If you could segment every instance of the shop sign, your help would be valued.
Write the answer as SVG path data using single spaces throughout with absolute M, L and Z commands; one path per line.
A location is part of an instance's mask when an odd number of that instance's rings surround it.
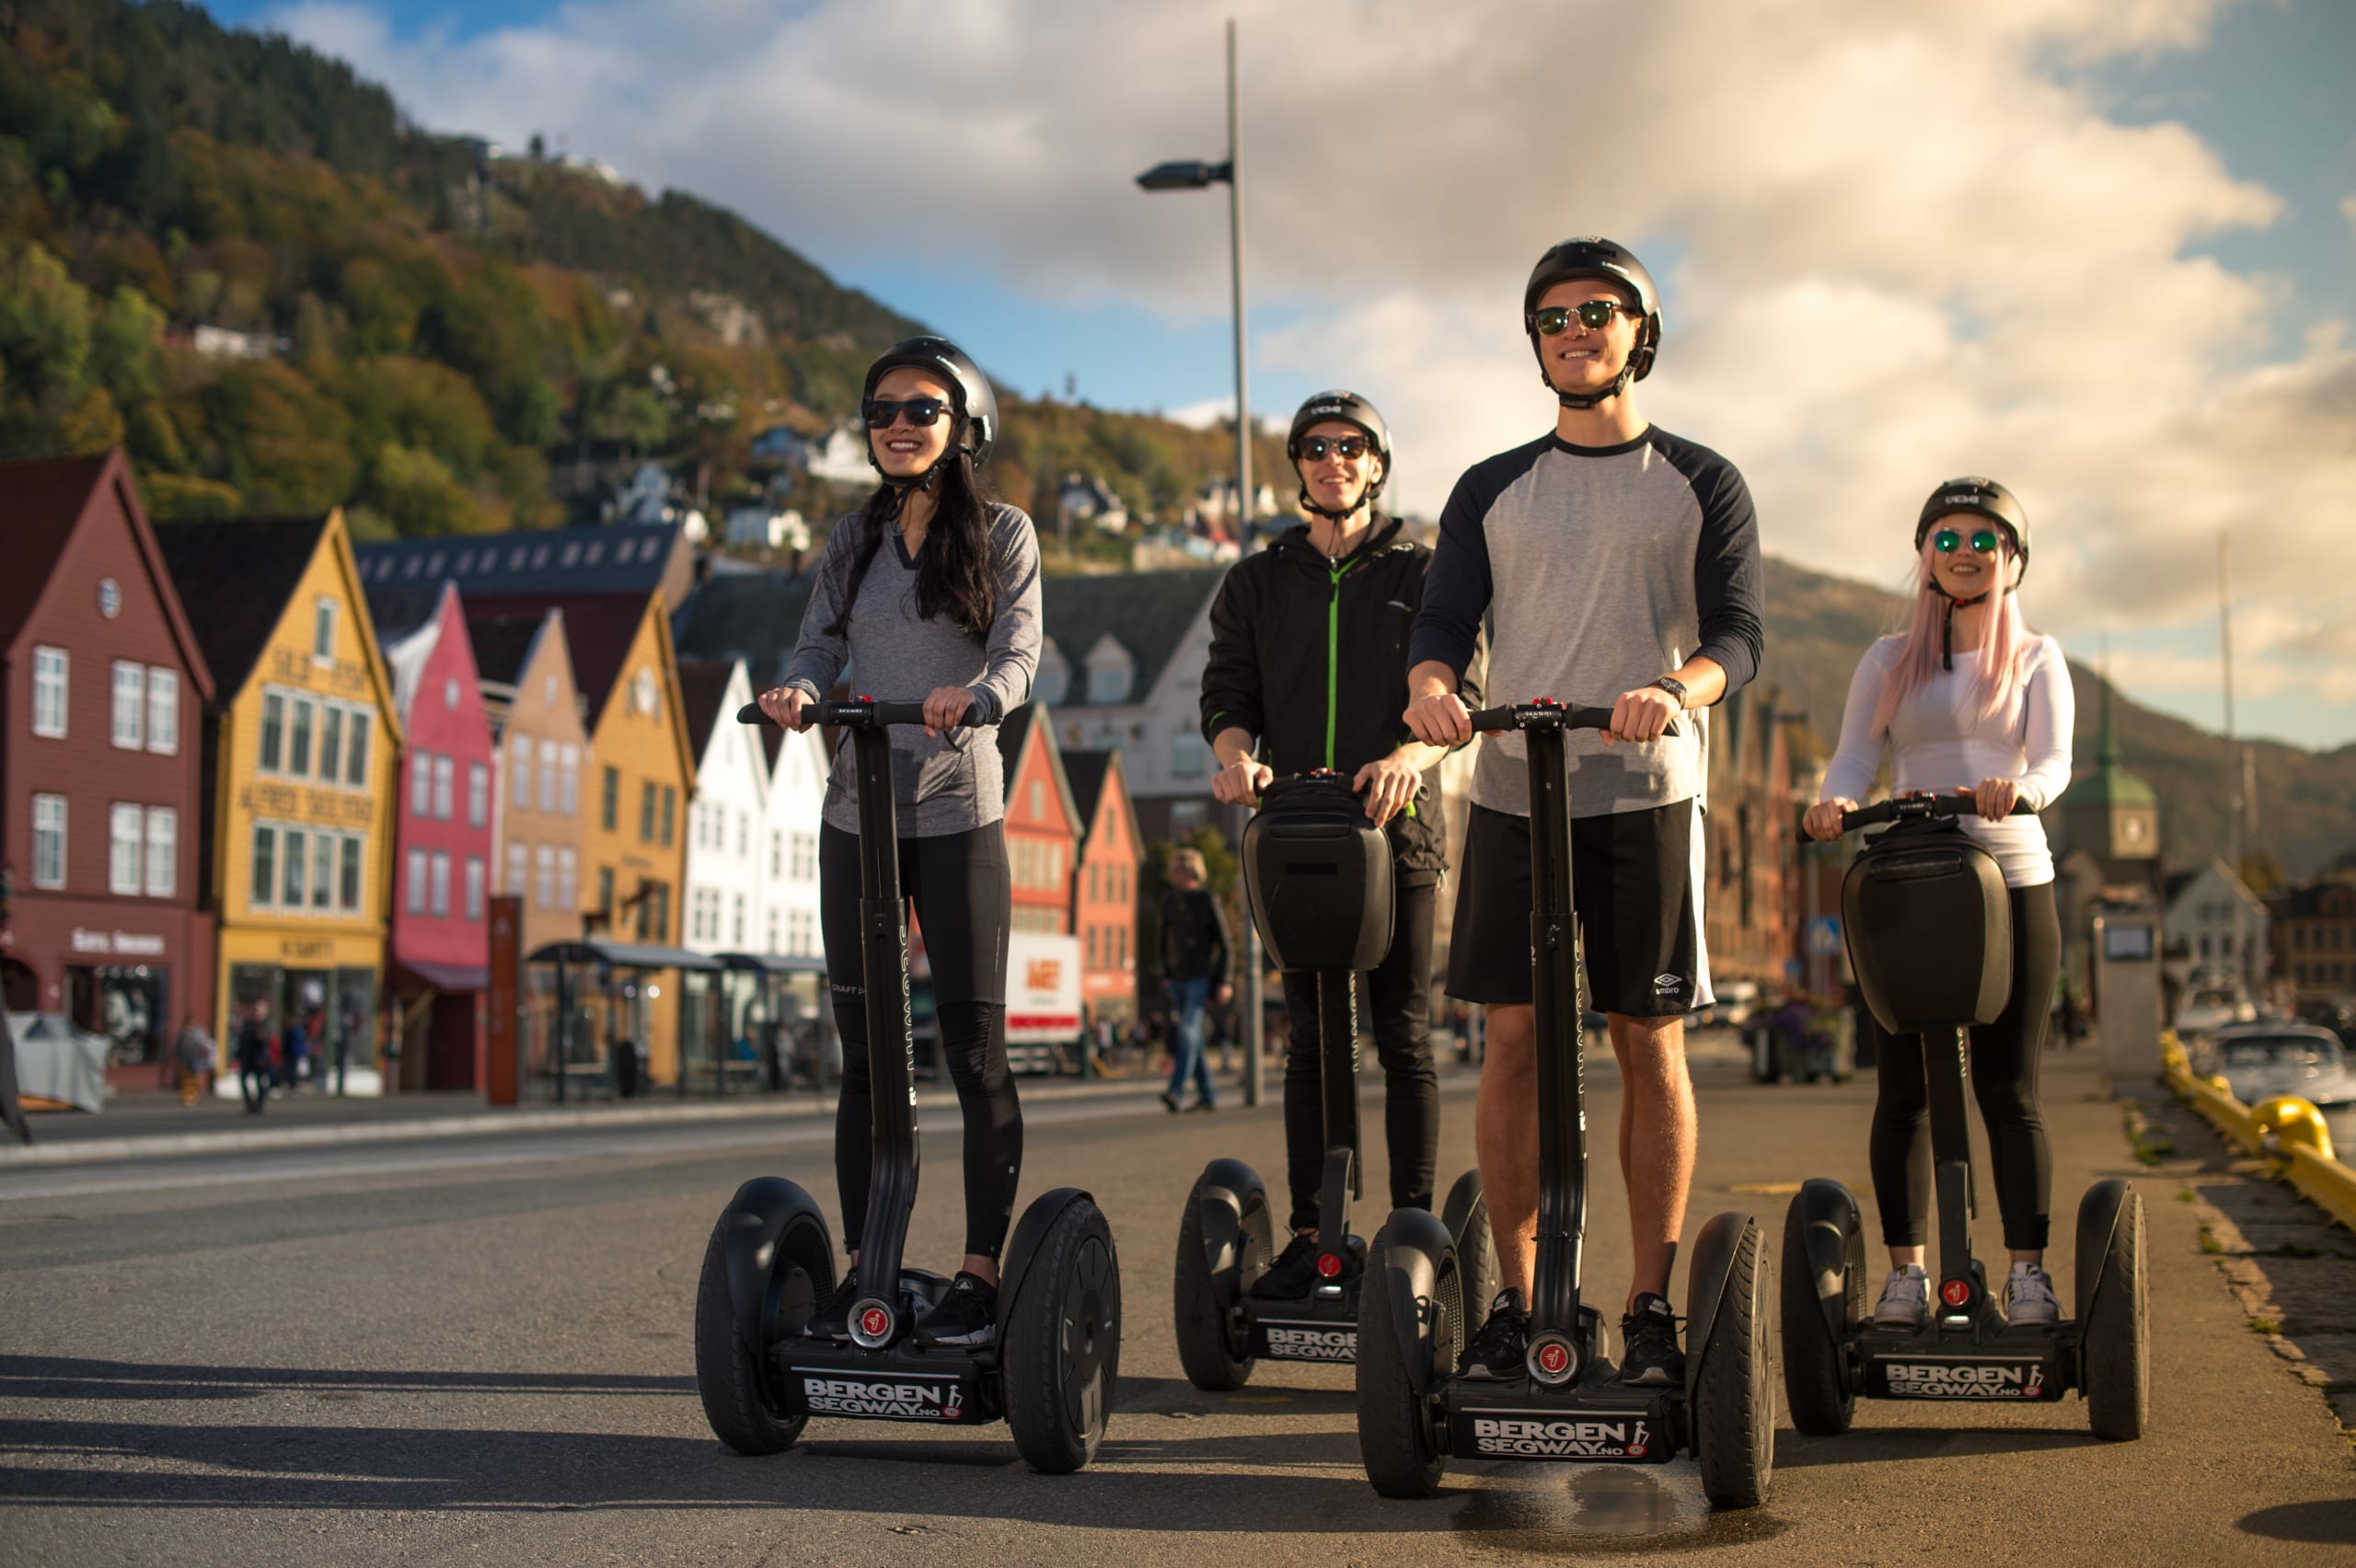
M 337 659 L 323 666 L 314 659 L 307 648 L 278 647 L 271 650 L 268 663 L 268 676 L 273 682 L 320 690 L 323 676 L 325 689 L 346 697 L 365 697 L 371 692 L 367 666 L 355 661 Z
M 70 932 L 70 946 L 74 952 L 132 957 L 163 957 L 167 950 L 166 940 L 158 935 L 121 931 L 90 930 L 75 928 Z
M 284 939 L 279 943 L 280 958 L 291 961 L 325 961 L 333 959 L 336 945 L 333 938 L 324 939 Z
M 315 787 L 306 788 L 266 781 L 253 781 L 240 788 L 237 803 L 243 812 L 258 816 L 308 824 L 343 826 L 364 832 L 373 825 L 375 801 L 370 795 Z

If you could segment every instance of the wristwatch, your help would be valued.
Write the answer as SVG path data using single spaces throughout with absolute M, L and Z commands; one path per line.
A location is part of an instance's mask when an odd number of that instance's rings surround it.
M 1681 710 L 1685 706 L 1687 689 L 1683 683 L 1669 675 L 1662 675 L 1650 684 L 1655 686 L 1664 690 L 1676 698 Z

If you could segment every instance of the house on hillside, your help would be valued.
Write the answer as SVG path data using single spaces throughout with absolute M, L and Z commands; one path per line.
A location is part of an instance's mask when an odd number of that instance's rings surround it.
M 804 552 L 811 547 L 808 527 L 798 509 L 780 509 L 762 502 L 735 506 L 726 515 L 723 526 L 723 541 L 730 548 Z
M 1061 535 L 1068 539 L 1076 526 L 1092 525 L 1100 532 L 1116 536 L 1126 530 L 1130 517 L 1125 503 L 1105 483 L 1101 475 L 1090 475 L 1075 470 L 1068 472 L 1056 492 L 1056 514 Z
M 1105 1020 L 1123 1026 L 1137 1018 L 1138 870 L 1144 855 L 1118 750 L 1073 750 L 1062 755 L 1081 831 L 1072 884 L 1071 928 L 1082 940 L 1082 1010 L 1090 1026 Z
M 2269 945 L 2268 907 L 2222 858 L 2212 858 L 2206 865 L 2165 877 L 2162 889 L 2164 949 L 2183 953 L 2190 965 L 2186 987 L 2192 992 L 2219 991 L 2235 998 L 2255 998 L 2264 994 Z
M 809 439 L 788 424 L 770 425 L 753 437 L 749 449 L 753 459 L 791 468 L 804 468 L 811 458 L 813 444 Z
M 847 423 L 835 428 L 816 448 L 810 452 L 803 467 L 812 477 L 836 484 L 850 486 L 865 486 L 874 483 L 876 472 L 871 461 L 864 430 L 855 424 Z
M 121 452 L 0 463 L 0 516 L 6 516 L 6 566 L 0 582 L 0 865 L 10 883 L 0 907 L 0 1008 L 9 1014 L 58 1013 L 111 1042 L 111 1069 L 154 1086 L 181 1026 L 191 1020 L 216 1027 L 214 920 L 199 870 L 208 798 L 202 716 L 214 697 L 214 675 Z

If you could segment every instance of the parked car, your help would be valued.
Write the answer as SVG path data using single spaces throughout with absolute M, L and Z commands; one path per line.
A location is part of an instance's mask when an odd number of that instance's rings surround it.
M 2356 1075 L 2350 1072 L 2339 1039 L 2329 1030 L 2312 1025 L 2274 1021 L 2232 1025 L 2217 1030 L 2201 1054 L 2207 1072 L 2223 1075 L 2235 1097 L 2248 1105 L 2275 1095 L 2296 1095 L 2328 1113 L 2356 1113 Z

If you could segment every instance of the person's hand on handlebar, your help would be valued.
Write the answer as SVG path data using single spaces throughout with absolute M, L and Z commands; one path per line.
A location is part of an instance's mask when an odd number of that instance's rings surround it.
M 800 732 L 807 727 L 808 721 L 804 716 L 804 708 L 812 699 L 799 687 L 781 686 L 761 693 L 756 703 L 767 717 L 787 730 Z
M 1429 744 L 1452 747 L 1469 743 L 1472 737 L 1469 710 L 1456 693 L 1443 690 L 1413 701 L 1402 717 L 1417 741 Z
M 1363 766 L 1353 780 L 1352 789 L 1364 792 L 1364 808 L 1370 823 L 1379 828 L 1414 800 L 1421 787 L 1421 777 L 1395 753 Z
M 1859 809 L 1859 802 L 1844 797 L 1822 801 L 1808 809 L 1803 820 L 1804 831 L 1812 838 L 1819 841 L 1834 841 L 1842 836 L 1841 819 L 1844 813 Z
M 955 727 L 975 701 L 973 691 L 964 686 L 943 686 L 933 689 L 923 701 L 926 735 L 936 736 Z
M 1220 769 L 1212 777 L 1211 787 L 1215 800 L 1225 804 L 1248 806 L 1254 803 L 1259 794 L 1274 776 L 1271 768 L 1245 755 Z
M 1981 779 L 1977 786 L 1959 786 L 1957 792 L 1972 797 L 1983 820 L 1993 821 L 2004 819 L 2012 813 L 2019 799 L 2018 785 L 2014 780 L 1992 777 Z
M 1619 741 L 1647 742 L 1658 740 L 1683 709 L 1680 699 L 1656 685 L 1622 693 L 1613 706 L 1611 728 L 1602 732 L 1601 739 L 1607 747 Z

